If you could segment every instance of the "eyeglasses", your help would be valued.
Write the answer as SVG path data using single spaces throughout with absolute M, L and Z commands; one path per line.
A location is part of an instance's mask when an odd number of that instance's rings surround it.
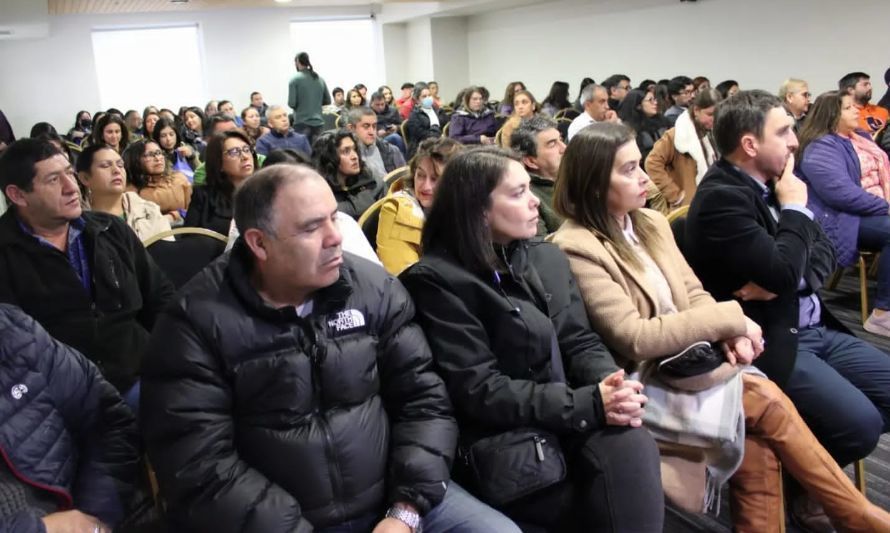
M 157 151 L 147 152 L 141 157 L 149 159 L 154 158 L 160 158 L 164 156 L 164 153 L 160 150 L 155 150 Z
M 644 102 L 654 103 L 657 100 L 653 97 L 647 97 L 642 100 Z
M 252 155 L 253 149 L 249 145 L 245 145 L 239 148 L 232 148 L 224 151 L 224 153 L 227 157 L 234 158 L 240 158 L 242 154 L 245 155 Z

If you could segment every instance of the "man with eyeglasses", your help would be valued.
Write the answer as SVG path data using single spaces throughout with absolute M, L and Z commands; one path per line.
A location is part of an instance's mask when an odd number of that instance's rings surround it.
M 799 79 L 789 78 L 783 82 L 778 91 L 778 97 L 782 101 L 785 108 L 794 119 L 794 131 L 797 135 L 809 108 L 811 94 L 809 91 L 807 82 Z
M 306 136 L 296 132 L 290 125 L 287 109 L 279 105 L 274 105 L 269 108 L 267 124 L 271 131 L 257 139 L 256 146 L 257 153 L 266 156 L 272 151 L 279 149 L 293 149 L 309 157 L 312 155 L 312 150 Z
M 620 104 L 624 99 L 631 87 L 630 78 L 622 74 L 614 74 L 602 82 L 602 86 L 608 91 L 608 100 L 610 109 L 618 111 Z
M 0 157 L 0 185 L 11 207 L 0 219 L 0 302 L 19 306 L 36 320 L 55 338 L 81 352 L 99 368 L 105 378 L 113 384 L 132 408 L 138 405 L 140 367 L 143 351 L 157 314 L 173 298 L 174 288 L 155 264 L 134 232 L 118 217 L 109 214 L 82 210 L 80 192 L 71 163 L 49 142 L 23 138 L 15 143 Z
M 673 126 L 677 119 L 688 107 L 695 93 L 694 88 L 693 80 L 686 76 L 677 76 L 669 81 L 668 86 L 668 93 L 673 105 L 663 114 L 669 121 Z

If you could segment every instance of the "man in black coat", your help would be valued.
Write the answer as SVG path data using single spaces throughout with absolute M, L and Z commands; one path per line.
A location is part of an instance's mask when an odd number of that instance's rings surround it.
M 864 341 L 849 335 L 824 306 L 817 292 L 835 267 L 835 251 L 808 209 L 806 185 L 794 175 L 794 152 L 798 145 L 793 129 L 793 121 L 777 98 L 762 91 L 743 91 L 718 105 L 714 130 L 717 146 L 723 157 L 707 173 L 694 196 L 686 222 L 684 253 L 706 289 L 718 300 L 741 299 L 745 314 L 762 326 L 766 343 L 763 355 L 754 363 L 785 390 L 824 447 L 843 465 L 870 454 L 882 433 L 890 429 L 890 357 Z
M 173 287 L 154 263 L 135 233 L 118 217 L 103 213 L 82 211 L 79 188 L 70 162 L 51 143 L 24 138 L 14 143 L 0 158 L 0 183 L 11 207 L 0 219 L 0 302 L 17 305 L 34 318 L 54 337 L 81 352 L 96 365 L 133 407 L 138 403 L 138 383 L 141 358 L 157 313 L 173 296 Z
M 442 380 L 432 371 L 431 353 L 421 330 L 413 321 L 414 306 L 402 285 L 378 266 L 341 250 L 341 237 L 336 225 L 337 203 L 326 181 L 306 166 L 274 165 L 255 174 L 235 194 L 235 220 L 241 236 L 230 253 L 217 260 L 183 288 L 178 302 L 163 313 L 153 334 L 144 369 L 142 414 L 149 455 L 154 464 L 172 528 L 182 531 L 323 531 L 327 530 L 388 533 L 423 531 L 517 531 L 512 523 L 448 481 L 458 430 Z
M 108 532 L 123 518 L 138 475 L 138 435 L 135 418 L 111 385 L 103 379 L 96 367 L 75 351 L 52 338 L 40 325 L 15 306 L 0 303 L 0 391 L 0 479 L 0 531 L 11 533 L 90 531 Z

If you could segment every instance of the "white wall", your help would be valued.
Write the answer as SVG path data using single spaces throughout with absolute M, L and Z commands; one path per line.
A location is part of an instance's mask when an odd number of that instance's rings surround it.
M 406 81 L 425 81 L 432 80 L 434 76 L 433 65 L 433 46 L 430 17 L 425 17 L 407 22 L 407 62 Z
M 890 0 L 700 0 L 696 3 L 681 3 L 676 0 L 604 0 L 599 2 L 563 0 L 531 6 L 470 16 L 468 35 L 470 81 L 488 86 L 494 98 L 500 98 L 507 83 L 521 78 L 539 99 L 544 99 L 553 80 L 569 81 L 573 98 L 577 94 L 579 81 L 587 75 L 599 81 L 614 73 L 626 73 L 635 84 L 645 78 L 668 78 L 678 74 L 708 76 L 714 85 L 727 78 L 737 79 L 743 88 L 761 88 L 775 92 L 783 80 L 789 76 L 807 79 L 814 94 L 836 88 L 837 80 L 847 72 L 861 70 L 873 76 L 875 101 L 884 93 L 883 74 L 890 64 L 886 31 L 869 31 L 863 20 L 890 21 Z
M 368 8 L 333 8 L 291 9 L 269 8 L 262 9 L 123 15 L 70 15 L 49 17 L 50 33 L 48 38 L 0 41 L 0 72 L 4 78 L 0 85 L 0 107 L 9 119 L 17 136 L 26 136 L 34 122 L 49 121 L 63 134 L 73 125 L 75 113 L 82 108 L 94 112 L 100 106 L 90 31 L 99 27 L 140 27 L 175 24 L 197 23 L 203 36 L 204 72 L 206 101 L 181 103 L 203 107 L 210 98 L 232 100 L 238 110 L 249 104 L 249 93 L 255 90 L 262 91 L 267 102 L 286 104 L 288 79 L 294 74 L 293 59 L 295 53 L 290 42 L 289 21 L 312 16 L 352 16 L 369 14 Z M 145 64 L 145 77 L 164 77 L 164 62 L 175 61 L 175 57 L 134 56 L 132 60 Z M 314 65 L 323 77 L 325 65 Z
M 469 54 L 467 45 L 468 37 L 468 23 L 466 17 L 441 17 L 431 19 L 431 28 L 433 47 L 433 55 L 434 79 L 439 83 L 440 97 L 445 101 L 451 101 L 461 89 L 471 84 L 469 73 Z

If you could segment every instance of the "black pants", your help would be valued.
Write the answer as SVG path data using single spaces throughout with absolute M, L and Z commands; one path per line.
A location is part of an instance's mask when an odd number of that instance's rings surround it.
M 621 428 L 610 426 L 574 443 L 564 443 L 569 477 L 563 482 L 511 503 L 500 510 L 520 525 L 524 531 L 577 532 L 612 532 L 659 533 L 663 530 L 664 510 L 664 499 L 661 481 L 659 453 L 654 440 L 645 429 Z
M 303 135 L 306 136 L 309 143 L 311 147 L 315 140 L 322 131 L 323 126 L 312 126 L 304 124 L 294 124 L 293 127 L 294 131 Z

